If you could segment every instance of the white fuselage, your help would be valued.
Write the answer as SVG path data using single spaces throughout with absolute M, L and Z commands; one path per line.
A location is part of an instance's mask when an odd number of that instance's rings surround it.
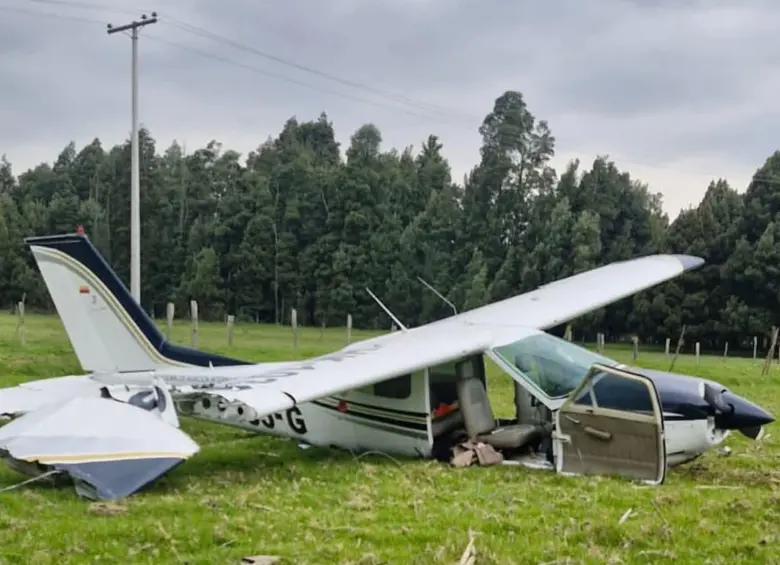
M 208 409 L 201 408 L 191 416 L 198 419 L 232 426 L 257 433 L 292 439 L 312 445 L 341 448 L 354 451 L 373 450 L 407 456 L 430 457 L 433 444 L 433 418 L 429 416 L 416 420 L 425 426 L 419 433 L 396 425 L 374 425 L 350 413 L 349 402 L 344 413 L 338 411 L 339 397 L 332 397 L 323 402 L 334 408 L 325 408 L 320 404 L 304 403 L 295 408 L 252 422 L 243 419 L 236 413 L 226 414 L 215 407 Z M 705 419 L 686 420 L 666 419 L 664 423 L 667 465 L 671 467 L 690 462 L 722 442 L 729 432 L 714 429 L 711 422 Z
M 177 411 L 179 415 L 238 428 L 261 434 L 293 439 L 299 442 L 316 446 L 334 447 L 354 451 L 373 450 L 405 456 L 431 458 L 435 439 L 441 433 L 461 422 L 457 409 L 442 418 L 435 417 L 430 406 L 429 370 L 412 374 L 410 395 L 406 398 L 400 399 L 377 396 L 371 388 L 351 390 L 341 395 L 303 403 L 285 411 L 252 420 L 236 405 L 204 399 L 199 402 L 165 408 Z M 680 420 L 676 415 L 669 415 L 664 421 L 667 465 L 671 467 L 693 460 L 722 442 L 729 432 L 715 429 L 711 420 L 703 419 Z M 13 389 L 19 392 L 30 391 L 29 411 L 41 404 L 75 395 L 98 395 L 101 387 L 107 386 L 114 398 L 125 401 L 140 390 L 150 388 L 138 382 L 130 385 L 106 384 L 88 376 L 70 376 L 28 382 Z M 176 385 L 171 390 L 175 402 L 177 396 Z M 23 406 L 17 395 L 13 402 L 18 406 Z
M 463 422 L 456 411 L 443 418 L 436 418 L 430 407 L 429 370 L 413 374 L 411 396 L 402 400 L 382 398 L 362 388 L 313 402 L 302 403 L 286 411 L 254 421 L 244 416 L 238 407 L 206 401 L 181 414 L 202 420 L 224 424 L 258 433 L 293 439 L 311 445 L 336 447 L 349 450 L 375 450 L 394 454 L 430 458 L 437 435 Z M 668 466 L 676 466 L 691 461 L 722 442 L 729 432 L 715 428 L 712 419 L 682 419 L 676 414 L 664 415 L 664 432 Z

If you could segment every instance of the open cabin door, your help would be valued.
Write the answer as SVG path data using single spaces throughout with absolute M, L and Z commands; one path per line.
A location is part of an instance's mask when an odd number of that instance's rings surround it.
M 569 474 L 587 474 L 620 475 L 657 484 L 664 482 L 666 472 L 666 455 L 663 414 L 658 393 L 651 379 L 610 366 L 594 364 L 584 379 L 563 404 L 556 414 L 556 425 L 558 446 L 557 472 Z

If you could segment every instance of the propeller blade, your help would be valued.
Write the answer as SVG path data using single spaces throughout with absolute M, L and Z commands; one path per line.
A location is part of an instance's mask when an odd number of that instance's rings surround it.
M 722 414 L 728 414 L 734 411 L 733 406 L 723 400 L 722 395 L 725 391 L 719 391 L 710 385 L 706 383 L 704 385 L 704 397 L 705 401 Z
M 758 441 L 763 437 L 765 431 L 763 426 L 755 426 L 757 427 L 742 428 L 738 431 L 745 436 L 751 439 Z

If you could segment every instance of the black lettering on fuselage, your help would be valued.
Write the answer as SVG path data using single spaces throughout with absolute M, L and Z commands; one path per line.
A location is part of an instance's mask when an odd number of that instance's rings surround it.
M 275 426 L 275 421 L 273 415 L 274 414 L 269 414 L 269 415 L 261 420 L 262 425 L 267 428 L 272 430 Z
M 290 429 L 297 434 L 304 435 L 308 432 L 307 426 L 300 410 L 297 406 L 287 410 L 284 414 L 280 413 L 273 413 L 268 415 L 264 418 L 259 420 L 254 420 L 250 423 L 255 426 L 260 425 L 270 430 L 275 428 L 276 421 L 286 420 Z
M 308 432 L 307 427 L 300 410 L 297 406 L 286 410 L 286 419 L 289 426 L 292 430 L 299 434 L 304 435 Z

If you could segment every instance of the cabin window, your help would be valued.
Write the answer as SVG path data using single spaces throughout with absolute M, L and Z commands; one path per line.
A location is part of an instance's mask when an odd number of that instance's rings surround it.
M 461 365 L 461 375 L 470 375 L 486 384 L 483 356 L 480 354 L 459 360 L 445 363 L 429 368 L 430 409 L 434 410 L 441 405 L 451 405 L 458 402 L 456 383 L 460 379 L 459 372 L 459 365 Z
M 509 344 L 495 348 L 494 352 L 526 379 L 536 385 L 543 393 L 552 398 L 559 398 L 570 394 L 579 384 L 594 363 L 613 365 L 614 361 L 564 340 L 545 333 L 538 333 Z
M 412 375 L 402 375 L 397 377 L 373 384 L 373 394 L 376 396 L 395 399 L 405 399 L 411 397 L 412 381 Z
M 592 405 L 591 392 L 595 396 L 597 407 L 616 410 L 640 412 L 653 412 L 653 405 L 650 391 L 644 382 L 638 380 L 602 372 L 599 376 L 595 377 L 589 386 L 582 390 L 575 403 L 581 405 Z
M 456 385 L 457 379 L 455 365 L 451 364 L 450 366 L 441 366 L 430 369 L 429 372 L 430 408 L 435 409 L 441 404 L 449 405 L 458 401 Z

